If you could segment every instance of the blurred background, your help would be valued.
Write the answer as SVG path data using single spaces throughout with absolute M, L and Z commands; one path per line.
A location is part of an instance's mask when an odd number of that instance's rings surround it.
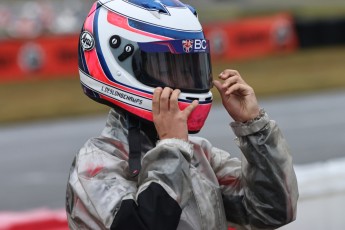
M 255 90 L 261 105 L 280 126 L 291 148 L 299 184 L 300 194 L 297 220 L 281 229 L 343 229 L 345 220 L 342 216 L 342 208 L 345 204 L 345 41 L 345 2 L 341 0 L 292 0 L 288 1 L 266 0 L 190 0 L 184 2 L 196 7 L 206 35 L 211 41 L 212 60 L 214 78 L 225 68 L 238 69 L 243 77 Z M 0 214 L 0 229 L 54 229 L 66 229 L 64 209 L 65 190 L 69 169 L 75 155 L 86 140 L 101 133 L 109 109 L 88 99 L 82 92 L 78 76 L 77 53 L 78 34 L 93 2 L 88 0 L 38 0 L 34 1 L 14 0 L 1 0 L 0 5 Z M 227 150 L 237 157 L 242 156 L 234 142 L 229 141 L 235 138 L 227 125 L 230 120 L 221 105 L 217 94 L 214 90 L 214 105 L 204 128 L 199 135 L 206 137 L 215 145 Z

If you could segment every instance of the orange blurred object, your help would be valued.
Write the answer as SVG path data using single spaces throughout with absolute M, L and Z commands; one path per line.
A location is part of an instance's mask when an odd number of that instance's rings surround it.
M 33 78 L 54 78 L 64 76 L 77 76 L 78 72 L 78 41 L 79 37 L 76 35 L 70 35 L 66 36 L 60 36 L 42 37 L 34 39 L 22 39 L 0 40 L 0 67 L 1 71 L 0 78 L 0 82 L 18 81 L 27 80 Z
M 213 60 L 239 60 L 259 57 L 271 54 L 295 51 L 298 47 L 298 40 L 294 24 L 293 18 L 290 14 L 284 13 L 281 13 L 271 16 L 256 17 L 224 22 L 216 22 L 203 25 L 206 38 L 210 39 L 211 47 L 211 51 Z
M 210 40 L 212 59 L 215 61 L 223 60 L 227 61 L 232 60 L 240 60 L 260 57 L 272 54 L 291 52 L 295 51 L 298 47 L 298 41 L 293 18 L 290 14 L 286 13 L 275 14 L 277 15 L 240 19 L 235 21 L 217 22 L 203 25 L 206 37 Z M 34 39 L 22 39 L 0 40 L 0 83 L 12 81 L 21 81 L 31 79 L 46 79 L 70 76 L 78 76 L 78 35 L 62 35 L 60 36 L 41 37 Z

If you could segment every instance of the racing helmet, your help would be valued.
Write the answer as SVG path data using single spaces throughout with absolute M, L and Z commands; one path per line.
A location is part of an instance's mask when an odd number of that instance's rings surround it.
M 211 108 L 213 94 L 209 91 L 212 86 L 212 76 L 209 41 L 205 37 L 195 9 L 177 0 L 100 0 L 95 2 L 83 25 L 79 42 L 79 70 L 81 83 L 85 94 L 95 101 L 115 107 L 119 107 L 133 115 L 152 122 L 152 104 L 153 92 L 156 87 L 168 87 L 181 90 L 178 102 L 181 111 L 191 104 L 193 100 L 199 100 L 199 105 L 188 118 L 188 129 L 190 133 L 197 133 L 202 128 Z

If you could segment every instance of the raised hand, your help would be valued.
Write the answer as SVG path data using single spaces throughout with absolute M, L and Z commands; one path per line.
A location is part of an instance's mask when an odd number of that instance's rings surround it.
M 260 110 L 253 88 L 251 87 L 243 80 L 238 71 L 229 69 L 225 69 L 218 77 L 223 81 L 215 80 L 213 82 L 221 96 L 223 105 L 229 114 L 235 121 L 244 122 L 248 121 L 255 118 L 259 115 Z

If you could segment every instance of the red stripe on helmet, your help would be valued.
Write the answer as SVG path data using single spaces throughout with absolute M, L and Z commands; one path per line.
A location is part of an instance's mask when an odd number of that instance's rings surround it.
M 103 81 L 107 80 L 107 79 L 103 70 L 99 62 L 96 51 L 96 48 L 92 49 L 94 50 L 84 52 L 86 62 L 91 76 L 92 76 L 98 80 Z M 95 11 L 97 10 L 97 3 L 95 3 L 92 7 L 89 15 L 86 19 L 84 25 L 84 29 L 92 34 L 94 34 L 93 28 L 95 15 Z
M 188 118 L 187 124 L 188 126 L 188 130 L 192 132 L 196 132 L 200 131 L 204 124 L 207 118 L 212 106 L 212 103 L 208 103 L 210 104 L 199 104 L 193 111 Z M 190 105 L 190 103 L 180 102 L 179 103 L 179 107 L 182 111 L 183 110 Z
M 212 102 L 208 104 L 199 104 L 190 115 L 187 122 L 188 128 L 189 131 L 194 132 L 199 132 L 204 125 L 212 106 Z M 111 102 L 115 105 L 120 107 L 131 113 L 136 115 L 149 121 L 153 121 L 153 118 L 152 111 L 150 111 L 133 106 L 103 95 L 101 95 L 101 98 Z M 183 110 L 190 105 L 190 103 L 182 102 L 178 102 L 179 106 L 180 109 Z
M 121 15 L 111 11 L 108 11 L 107 19 L 109 23 L 129 31 L 133 32 L 149 37 L 161 40 L 170 40 L 171 38 L 158 35 L 150 33 L 136 29 L 130 26 L 129 27 L 128 18 L 125 17 Z
M 84 29 L 90 32 L 91 33 L 93 33 L 93 27 L 94 15 L 95 15 L 94 13 L 97 8 L 97 3 L 98 2 L 94 3 L 84 24 Z

